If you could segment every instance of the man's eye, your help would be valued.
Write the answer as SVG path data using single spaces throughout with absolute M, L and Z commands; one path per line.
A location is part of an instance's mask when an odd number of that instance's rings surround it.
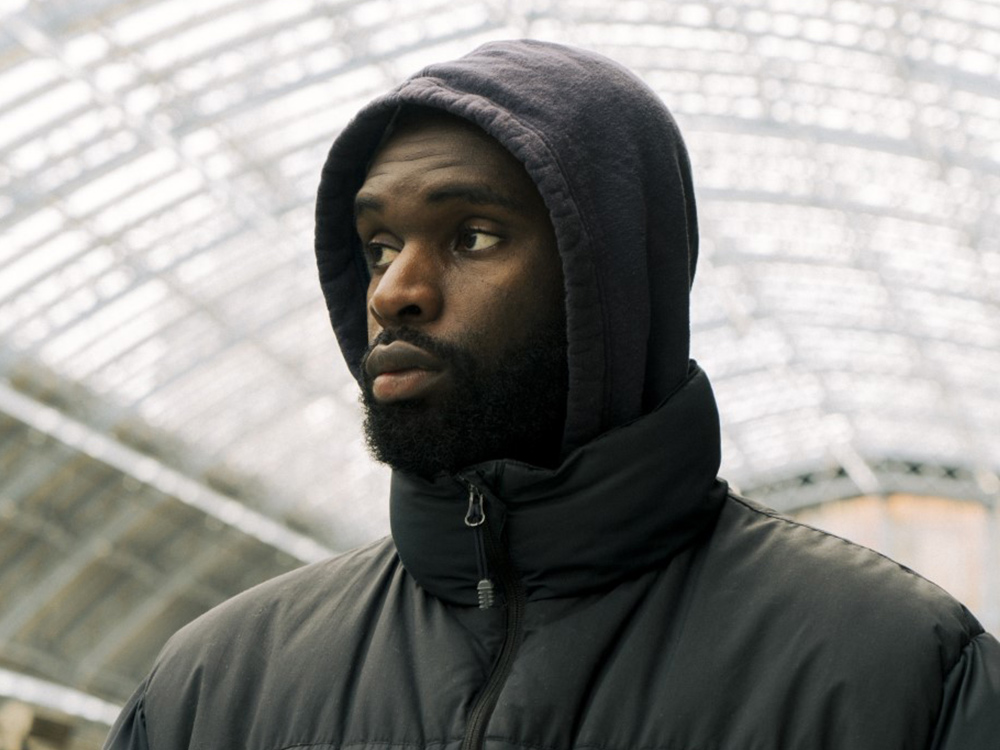
M 380 243 L 374 242 L 370 242 L 365 247 L 365 253 L 368 264 L 371 269 L 376 270 L 387 268 L 400 252 L 396 249 Z
M 481 251 L 491 248 L 499 243 L 502 238 L 494 234 L 479 230 L 464 230 L 459 237 L 459 248 L 466 251 Z

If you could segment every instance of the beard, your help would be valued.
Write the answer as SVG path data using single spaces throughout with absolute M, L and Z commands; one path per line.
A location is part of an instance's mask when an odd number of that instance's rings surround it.
M 377 460 L 395 469 L 428 478 L 492 459 L 511 459 L 551 469 L 559 463 L 565 419 L 568 376 L 565 325 L 561 320 L 549 328 L 537 329 L 532 337 L 495 355 L 478 359 L 473 353 L 485 349 L 485 336 L 471 337 L 456 343 L 441 342 L 409 327 L 383 331 L 369 347 L 402 339 L 437 356 L 448 367 L 447 391 L 430 400 L 422 398 L 382 403 L 373 398 L 372 379 L 363 368 L 361 401 L 365 411 L 364 432 L 371 455 Z

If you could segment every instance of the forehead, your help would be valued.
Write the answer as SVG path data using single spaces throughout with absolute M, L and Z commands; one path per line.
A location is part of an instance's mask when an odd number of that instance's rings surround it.
M 388 136 L 376 151 L 359 194 L 387 190 L 412 189 L 457 180 L 468 180 L 487 183 L 495 190 L 501 190 L 514 202 L 534 203 L 538 198 L 537 190 L 524 168 L 501 144 L 471 123 L 452 117 L 434 117 L 407 124 Z

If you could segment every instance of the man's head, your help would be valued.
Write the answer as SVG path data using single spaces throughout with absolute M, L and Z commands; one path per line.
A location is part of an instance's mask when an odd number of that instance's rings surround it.
M 438 439 L 448 431 L 406 433 L 424 449 L 446 449 L 442 467 L 498 454 L 547 464 L 557 420 L 542 417 L 554 401 L 551 389 L 525 386 L 558 379 L 530 357 L 548 357 L 563 347 L 531 346 L 531 337 L 565 332 L 565 362 L 550 368 L 567 379 L 558 461 L 603 434 L 658 407 L 689 378 L 689 292 L 697 258 L 698 234 L 690 166 L 677 126 L 656 94 L 621 65 L 592 52 L 534 40 L 491 42 L 458 59 L 430 65 L 364 107 L 335 140 L 324 168 L 317 200 L 316 248 L 321 284 L 345 360 L 361 385 L 367 379 L 366 356 L 372 334 L 403 337 L 425 332 L 435 342 L 460 346 L 478 366 L 464 382 L 491 396 L 509 389 L 485 382 L 496 375 L 518 384 L 502 407 L 486 409 L 483 395 L 470 396 L 450 374 L 431 389 L 429 377 L 384 379 L 370 390 L 374 421 L 390 413 L 417 412 L 450 392 L 449 408 L 463 408 L 461 439 Z M 463 240 L 474 253 L 431 256 L 408 252 L 424 242 L 408 247 L 378 241 L 367 249 L 394 261 L 373 277 L 356 227 L 355 198 L 394 178 L 411 214 L 418 218 L 444 209 L 439 200 L 420 207 L 415 190 L 443 170 L 391 171 L 461 155 L 480 183 L 523 200 L 530 195 L 524 216 L 546 221 L 550 253 L 530 253 L 531 269 L 494 265 L 515 242 L 505 238 L 494 247 L 490 227 Z M 397 115 L 414 107 L 450 113 L 453 128 L 436 155 L 419 152 L 421 128 Z M 435 259 L 439 289 L 409 282 L 417 257 Z M 506 436 L 486 450 L 453 451 L 487 430 Z M 395 306 L 393 288 L 418 293 L 408 309 Z M 543 424 L 508 436 L 508 426 L 520 428 L 537 415 Z M 545 434 L 538 447 L 521 450 L 529 435 Z M 426 412 L 410 415 L 409 425 L 425 425 Z M 464 272 L 473 267 L 485 273 L 478 282 Z M 361 200 L 363 221 L 376 216 Z M 565 315 L 565 327 L 551 323 L 551 315 Z M 416 382 L 422 378 L 427 391 L 416 398 Z M 499 282 L 508 272 L 518 279 L 503 287 Z M 392 399 L 393 388 L 414 398 Z M 415 152 L 393 155 L 405 143 Z M 407 455 L 416 447 L 401 441 Z M 562 284 L 551 282 L 561 270 Z
M 552 466 L 559 458 L 566 401 L 565 305 L 561 265 L 547 208 L 523 167 L 502 146 L 473 124 L 440 111 L 405 109 L 373 157 L 355 201 L 356 228 L 371 275 L 367 293 L 368 351 L 364 358 L 362 383 L 368 443 L 376 457 L 394 467 L 427 476 L 491 459 L 507 458 Z

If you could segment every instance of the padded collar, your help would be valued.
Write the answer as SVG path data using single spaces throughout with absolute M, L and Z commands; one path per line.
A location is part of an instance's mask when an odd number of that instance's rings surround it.
M 528 601 L 569 596 L 610 587 L 624 579 L 662 566 L 713 524 L 727 493 L 726 484 L 716 478 L 720 457 L 718 414 L 707 376 L 692 362 L 688 380 L 652 413 L 606 433 L 570 454 L 558 468 L 550 470 L 511 461 L 491 461 L 429 481 L 394 471 L 391 490 L 391 529 L 403 566 L 427 591 L 451 603 L 475 605 L 478 573 L 474 531 L 465 525 L 470 482 L 483 492 L 488 523 L 501 530 L 514 566 L 522 578 Z

